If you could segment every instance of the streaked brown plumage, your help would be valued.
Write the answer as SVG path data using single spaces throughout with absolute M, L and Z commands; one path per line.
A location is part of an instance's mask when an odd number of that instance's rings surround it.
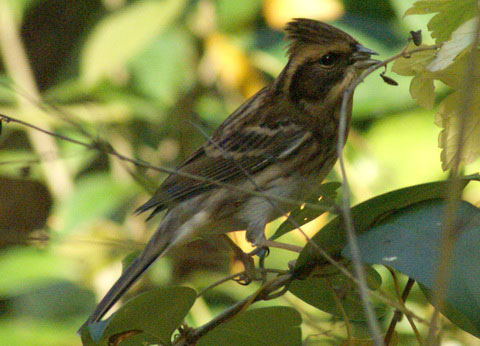
M 338 116 L 343 92 L 359 75 L 362 70 L 376 62 L 369 57 L 374 52 L 362 46 L 348 34 L 327 24 L 307 19 L 296 19 L 286 26 L 287 36 L 290 42 L 288 63 L 273 84 L 261 90 L 231 114 L 215 132 L 207 143 L 196 151 L 178 167 L 178 171 L 198 175 L 216 181 L 232 184 L 244 190 L 260 190 L 272 195 L 300 200 L 305 198 L 313 184 L 320 183 L 332 168 L 337 158 L 335 148 L 338 135 Z M 220 187 L 212 183 L 190 179 L 180 175 L 170 175 L 161 185 L 152 198 L 139 208 L 138 212 L 153 210 L 150 217 L 164 209 L 168 210 L 163 220 L 141 254 L 127 269 L 99 304 L 86 323 L 96 322 L 103 316 L 131 285 L 157 258 L 164 255 L 172 246 L 184 243 L 196 235 L 208 232 L 225 232 L 246 229 L 246 238 L 255 245 L 260 246 L 265 242 L 264 229 L 266 224 L 279 216 L 291 206 L 273 204 L 265 198 Z

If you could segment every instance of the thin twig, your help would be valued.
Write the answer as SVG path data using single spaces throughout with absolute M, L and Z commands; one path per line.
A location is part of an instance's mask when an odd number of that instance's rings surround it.
M 271 247 L 276 248 L 283 249 L 288 251 L 300 253 L 303 249 L 303 247 L 298 246 L 290 244 L 280 242 L 271 240 L 266 240 L 265 244 L 267 247 Z
M 253 294 L 235 304 L 218 315 L 209 322 L 198 328 L 189 330 L 187 334 L 178 338 L 174 344 L 180 346 L 193 345 L 200 338 L 219 325 L 225 322 L 233 317 L 243 311 L 255 301 L 267 299 L 269 294 L 288 284 L 292 279 L 292 275 L 289 274 L 279 276 L 263 285 L 262 287 Z
M 358 287 L 371 335 L 376 345 L 379 346 L 383 344 L 377 319 L 368 297 L 368 290 L 366 282 L 366 276 L 362 266 L 360 252 L 356 238 L 353 220 L 350 210 L 350 192 L 343 156 L 343 149 L 346 137 L 346 133 L 348 117 L 347 115 L 349 106 L 355 89 L 366 77 L 374 71 L 401 57 L 409 56 L 413 53 L 429 49 L 437 49 L 430 47 L 423 47 L 407 51 L 408 44 L 400 53 L 394 56 L 368 68 L 360 77 L 344 91 L 340 112 L 339 134 L 337 144 L 337 152 L 342 178 L 343 197 L 341 210 L 345 225 L 348 243 L 351 249 L 354 271 L 359 283 Z
M 70 137 L 58 134 L 23 121 L 0 113 L 0 118 L 6 122 L 17 123 L 21 125 L 38 131 L 50 136 L 79 145 L 89 149 L 97 150 L 105 154 L 109 154 L 114 156 L 121 160 L 134 164 L 135 166 L 154 170 L 160 172 L 177 175 L 202 182 L 207 182 L 220 187 L 224 187 L 233 191 L 242 192 L 248 195 L 258 196 L 268 198 L 278 202 L 296 206 L 305 204 L 305 208 L 320 211 L 332 211 L 331 208 L 311 203 L 306 203 L 303 201 L 287 198 L 247 189 L 243 189 L 231 184 L 221 182 L 201 176 L 184 172 L 177 170 L 151 164 L 145 161 L 131 158 L 123 155 L 116 151 L 114 148 L 103 142 L 89 143 L 74 139 Z
M 12 117 L 0 114 L 0 118 L 8 122 L 13 122 L 31 128 L 51 136 L 80 145 L 89 149 L 97 150 L 106 154 L 112 155 L 123 161 L 128 162 L 140 167 L 151 169 L 161 172 L 177 175 L 203 182 L 207 182 L 217 186 L 224 187 L 233 191 L 241 192 L 249 195 L 258 196 L 278 202 L 296 206 L 301 205 L 312 210 L 323 211 L 331 211 L 333 209 L 312 203 L 305 203 L 305 202 L 278 196 L 259 191 L 246 189 L 242 189 L 234 185 L 217 181 L 212 179 L 201 176 L 159 166 L 153 165 L 147 162 L 131 158 L 117 152 L 112 146 L 105 142 L 89 143 L 78 140 L 43 129 L 39 127 Z M 316 243 L 309 241 L 312 247 L 324 258 L 348 278 L 355 281 L 353 275 L 324 250 L 317 245 Z M 298 226 L 295 220 L 290 219 L 294 224 Z M 309 239 L 307 235 L 305 234 L 306 238 Z
M 344 320 L 347 334 L 348 344 L 352 344 L 353 338 L 352 328 L 349 317 L 348 316 L 344 307 L 340 300 L 336 291 L 331 283 L 330 279 L 327 276 L 326 281 L 328 286 L 332 293 L 334 301 L 337 307 L 340 311 Z
M 397 277 L 394 271 L 389 267 L 387 267 L 391 274 L 393 279 L 396 294 L 399 302 L 404 306 L 408 296 L 416 280 L 409 278 L 405 287 L 402 294 L 400 287 Z M 386 346 L 390 345 L 393 335 L 395 329 L 397 324 L 401 319 L 403 315 L 402 312 L 396 309 L 393 315 L 388 329 L 385 335 L 384 341 Z M 417 339 L 419 345 L 423 345 L 423 342 L 414 322 L 408 314 L 405 314 L 414 332 Z
M 431 318 L 430 327 L 427 339 L 427 345 L 436 345 L 440 341 L 436 339 L 438 327 L 439 310 L 442 310 L 447 293 L 448 281 L 449 273 L 455 240 L 457 217 L 456 215 L 461 197 L 460 181 L 458 175 L 461 162 L 467 123 L 467 119 L 471 117 L 472 103 L 479 89 L 476 80 L 478 68 L 478 47 L 480 43 L 480 19 L 477 23 L 476 31 L 471 53 L 467 61 L 466 71 L 464 82 L 460 90 L 462 98 L 462 102 L 460 108 L 460 125 L 455 148 L 456 150 L 454 157 L 453 165 L 450 172 L 450 182 L 445 213 L 443 219 L 443 229 L 439 253 L 441 254 L 441 260 L 435 278 L 432 302 L 434 307 L 434 311 Z M 477 6 L 477 16 L 479 11 Z
M 201 290 L 197 293 L 197 297 L 199 297 L 203 295 L 208 291 L 220 285 L 236 278 L 237 277 L 241 277 L 246 274 L 246 273 L 245 269 L 244 271 L 238 272 L 225 277 L 209 285 Z M 284 275 L 288 273 L 288 271 L 284 270 L 265 268 L 261 269 L 256 269 L 260 272 L 271 273 L 282 275 Z

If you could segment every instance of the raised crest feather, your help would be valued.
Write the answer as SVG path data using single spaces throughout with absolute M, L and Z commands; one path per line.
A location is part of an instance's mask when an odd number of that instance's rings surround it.
M 325 23 L 314 20 L 303 18 L 295 18 L 285 26 L 285 31 L 290 42 L 288 50 L 288 54 L 292 55 L 300 48 L 305 45 L 319 44 L 324 45 L 333 43 L 337 41 L 345 42 L 349 42 L 353 45 L 358 43 L 355 39 L 345 32 Z

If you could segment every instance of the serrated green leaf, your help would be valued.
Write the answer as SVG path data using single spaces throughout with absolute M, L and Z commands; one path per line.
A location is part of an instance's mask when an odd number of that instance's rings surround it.
M 411 8 L 406 11 L 405 15 L 424 14 L 438 13 L 428 22 L 428 28 L 431 32 L 432 37 L 436 39 L 437 44 L 445 41 L 449 39 L 452 32 L 456 29 L 463 23 L 472 18 L 476 12 L 476 0 L 464 0 L 460 1 L 456 0 L 426 0 L 415 2 Z
M 430 291 L 434 288 L 436 274 L 443 256 L 440 252 L 443 230 L 443 220 L 445 212 L 445 204 L 443 200 L 436 199 L 416 204 L 395 212 L 386 219 L 379 225 L 372 228 L 358 237 L 358 241 L 362 259 L 366 263 L 387 265 L 413 278 Z M 459 204 L 457 211 L 458 228 L 456 229 L 446 298 L 448 308 L 441 311 L 460 327 L 476 336 L 480 336 L 480 210 L 472 205 L 464 201 Z M 342 252 L 343 256 L 351 258 L 350 249 L 348 245 Z
M 442 168 L 446 170 L 452 167 L 458 152 L 457 148 L 460 129 L 462 119 L 461 114 L 462 112 L 464 99 L 459 91 L 456 91 L 443 100 L 439 106 L 435 121 L 437 125 L 443 128 L 439 136 L 439 146 L 442 150 L 441 154 Z M 466 132 L 465 130 L 463 141 L 463 146 L 460 159 L 465 164 L 471 163 L 480 156 L 480 97 L 472 97 L 468 111 L 464 117 Z M 474 89 L 479 90 L 478 86 Z
M 373 198 L 359 204 L 351 209 L 351 213 L 357 234 L 363 233 L 381 220 L 381 218 L 397 210 L 422 201 L 437 198 L 444 198 L 446 193 L 449 181 L 440 181 L 431 183 L 421 184 L 389 192 Z M 312 237 L 311 241 L 331 255 L 338 256 L 346 244 L 346 238 L 343 220 L 338 216 L 331 221 Z M 309 242 L 304 248 L 297 259 L 295 269 L 300 272 L 307 271 L 316 264 L 322 264 L 327 262 Z M 472 180 L 480 180 L 480 175 L 474 175 L 461 177 L 462 189 Z
M 163 345 L 167 345 L 171 344 L 171 338 L 173 333 L 180 325 L 195 301 L 196 297 L 196 293 L 193 289 L 186 287 L 170 287 L 166 288 L 160 288 L 145 292 L 130 300 L 117 311 L 107 320 L 85 326 L 81 329 L 82 339 L 87 340 L 90 338 L 98 345 L 109 345 L 110 340 L 117 338 L 124 340 L 122 343 L 132 344 L 130 338 L 135 338 L 134 341 L 145 340 L 151 342 L 161 343 Z
M 122 68 L 135 56 L 139 53 L 160 33 L 167 28 L 181 12 L 186 4 L 186 0 L 167 0 L 161 1 L 145 0 L 135 2 L 124 9 L 114 13 L 102 20 L 93 30 L 84 47 L 81 60 L 81 75 L 84 82 L 89 85 L 93 85 L 102 79 L 110 76 Z
M 395 60 L 392 67 L 392 72 L 405 76 L 417 75 L 422 73 L 426 71 L 426 66 L 434 59 L 435 55 L 435 50 L 427 50 L 423 51 L 420 51 L 411 55 L 408 59 L 403 57 Z M 417 48 L 427 48 L 427 45 L 422 45 Z M 410 46 L 412 49 L 416 48 L 412 43 Z
M 428 78 L 426 74 L 421 74 L 412 78 L 410 86 L 410 93 L 413 99 L 415 99 L 419 105 L 423 107 L 428 109 L 432 109 L 434 104 L 434 94 L 435 88 L 434 83 L 432 78 Z
M 460 53 L 474 42 L 476 32 L 478 24 L 478 17 L 475 17 L 464 23 L 453 32 L 450 39 L 443 43 L 435 58 L 427 67 L 429 71 L 433 72 L 445 69 L 454 62 L 454 60 Z
M 278 306 L 274 307 L 260 308 L 248 310 L 239 314 L 230 320 L 221 324 L 199 340 L 197 344 L 199 346 L 219 345 L 240 346 L 248 345 L 250 346 L 283 345 L 302 345 L 300 325 L 302 321 L 300 314 L 294 309 L 289 307 Z
M 296 227 L 292 224 L 292 220 L 296 223 L 301 226 L 309 222 L 323 214 L 326 211 L 313 210 L 307 207 L 297 207 L 289 214 L 289 220 L 284 221 L 278 228 L 270 240 L 274 240 L 291 231 Z M 331 207 L 333 204 L 337 194 L 336 190 L 342 185 L 337 182 L 331 182 L 320 185 L 317 191 L 313 193 L 311 197 L 304 202 L 315 204 L 326 207 Z

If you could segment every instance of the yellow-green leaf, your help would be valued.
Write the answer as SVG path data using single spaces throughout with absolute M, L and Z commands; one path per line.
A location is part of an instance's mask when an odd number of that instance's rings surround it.
M 425 0 L 415 2 L 411 8 L 406 11 L 405 15 L 424 14 L 438 13 L 428 22 L 428 28 L 431 32 L 432 37 L 436 39 L 437 44 L 445 41 L 449 39 L 452 32 L 460 26 L 461 24 L 474 17 L 476 10 L 476 0 L 464 0 L 460 1 L 456 0 Z
M 415 99 L 419 105 L 425 108 L 429 109 L 433 109 L 434 99 L 434 92 L 435 88 L 434 83 L 432 78 L 428 78 L 426 74 L 421 74 L 416 76 L 411 80 L 410 89 L 410 93 L 413 99 Z
M 400 75 L 408 76 L 413 75 L 417 75 L 426 71 L 426 66 L 434 59 L 435 55 L 435 50 L 425 50 L 413 54 L 408 58 L 400 58 L 394 61 L 394 63 L 392 67 L 392 71 Z M 417 48 L 423 48 L 429 47 L 426 45 L 422 45 Z M 414 47 L 412 44 L 411 48 L 416 48 L 418 47 Z
M 464 99 L 459 91 L 456 91 L 443 100 L 439 107 L 435 121 L 437 125 L 443 128 L 439 136 L 439 145 L 442 149 L 441 158 L 443 170 L 451 168 L 458 153 L 457 147 L 459 142 L 460 125 L 462 120 L 461 115 Z M 465 130 L 462 141 L 463 145 L 460 158 L 462 162 L 466 164 L 470 163 L 480 156 L 480 98 L 473 97 L 470 103 L 469 111 L 465 115 Z M 473 94 L 478 96 L 478 87 L 477 92 Z
M 178 17 L 185 5 L 186 0 L 165 0 L 161 1 L 146 0 L 138 1 L 122 10 L 112 14 L 99 23 L 92 32 L 86 43 L 82 54 L 81 65 L 81 72 L 84 83 L 91 85 L 106 77 L 110 77 L 123 68 L 133 57 L 139 53 L 160 33 L 167 28 L 174 19 Z
M 475 17 L 464 23 L 453 32 L 450 40 L 443 43 L 435 58 L 427 67 L 428 70 L 432 72 L 443 70 L 453 63 L 454 59 L 458 56 L 458 54 L 474 42 L 476 32 L 478 24 L 478 17 Z

